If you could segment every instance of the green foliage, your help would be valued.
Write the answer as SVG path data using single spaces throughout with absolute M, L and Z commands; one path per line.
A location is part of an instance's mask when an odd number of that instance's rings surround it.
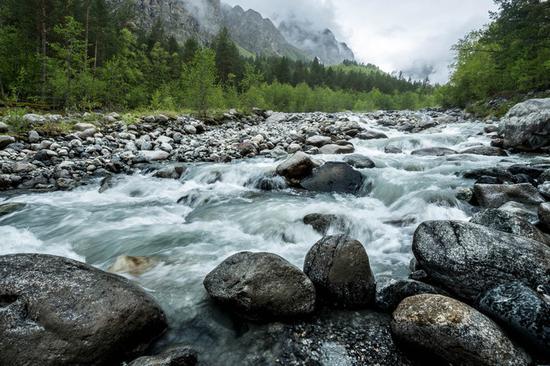
M 550 70 L 549 66 L 550 54 L 550 7 L 549 1 L 533 0 L 495 0 L 501 10 L 493 15 L 493 22 L 482 30 L 473 32 L 468 35 L 455 46 L 457 54 L 454 70 L 449 85 L 442 89 L 440 100 L 443 105 L 464 107 L 499 95 L 509 97 L 521 93 L 550 89 Z

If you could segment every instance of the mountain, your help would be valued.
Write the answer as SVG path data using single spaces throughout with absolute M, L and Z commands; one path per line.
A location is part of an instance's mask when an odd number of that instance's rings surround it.
M 139 17 L 136 21 L 139 26 L 149 30 L 160 20 L 166 31 L 173 36 L 181 43 L 190 38 L 195 38 L 204 44 L 210 42 L 223 27 L 227 27 L 235 43 L 247 54 L 260 54 L 270 56 L 284 56 L 294 59 L 312 59 L 316 57 L 326 64 L 338 64 L 345 60 L 354 60 L 354 54 L 345 43 L 340 43 L 329 29 L 322 31 L 315 31 L 306 23 L 301 23 L 294 21 L 282 22 L 278 27 L 269 19 L 264 17 L 259 13 L 251 9 L 246 11 L 240 6 L 232 7 L 226 4 L 222 4 L 220 0 L 133 0 L 136 6 Z M 126 0 L 109 0 L 114 4 L 122 4 Z
M 227 28 L 233 39 L 237 44 L 251 53 L 268 55 L 285 56 L 295 59 L 304 59 L 308 58 L 305 52 L 291 45 L 284 37 L 270 19 L 265 18 L 259 13 L 251 9 L 245 11 L 242 7 L 238 6 L 232 7 L 227 4 L 222 5 L 223 21 L 223 25 Z
M 315 30 L 309 23 L 290 20 L 279 23 L 279 29 L 281 33 L 291 44 L 307 53 L 311 58 L 318 57 L 323 63 L 328 65 L 339 64 L 346 60 L 354 62 L 355 58 L 353 51 L 344 43 L 338 41 L 332 31 L 328 29 L 320 30 Z

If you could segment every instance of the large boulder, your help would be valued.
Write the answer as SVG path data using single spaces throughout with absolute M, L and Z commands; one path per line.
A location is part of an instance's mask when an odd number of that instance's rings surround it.
M 109 365 L 131 359 L 146 349 L 154 339 L 164 332 L 167 326 L 165 315 L 154 299 L 140 288 L 122 277 L 101 271 L 85 264 L 61 257 L 33 254 L 0 256 L 0 350 L 0 365 Z
M 546 362 L 550 362 L 550 302 L 542 297 L 545 295 L 539 294 L 521 283 L 516 282 L 502 285 L 492 289 L 483 295 L 479 302 L 478 307 L 481 311 L 497 321 L 513 333 L 518 336 L 517 339 L 524 343 L 525 346 L 539 354 L 544 358 Z
M 310 176 L 300 181 L 301 187 L 309 191 L 322 192 L 331 192 L 355 194 L 359 192 L 362 187 L 364 179 L 362 174 L 358 171 L 352 168 L 349 164 L 342 162 L 328 162 L 320 167 L 313 170 Z
M 459 296 L 468 300 L 472 300 L 489 289 L 501 284 L 515 281 L 519 281 L 532 288 L 549 283 L 550 279 L 550 247 L 543 243 L 537 241 L 490 229 L 486 227 L 470 223 L 455 221 L 432 221 L 423 223 L 416 230 L 413 241 L 413 252 L 420 268 L 427 273 L 431 281 L 453 292 Z
M 325 302 L 337 307 L 350 308 L 363 308 L 373 303 L 376 285 L 374 277 L 370 267 L 369 258 L 365 249 L 361 243 L 344 235 L 325 237 L 315 244 L 306 255 L 304 266 L 304 271 L 313 282 L 317 290 L 318 296 Z
M 512 213 L 498 209 L 487 209 L 475 215 L 470 222 L 488 227 L 500 231 L 539 241 L 544 243 L 548 243 L 548 240 L 544 234 L 534 225 L 520 217 Z
M 298 185 L 301 180 L 307 177 L 312 173 L 313 169 L 320 165 L 312 159 L 308 155 L 303 152 L 297 152 L 289 158 L 280 164 L 276 169 L 277 174 L 285 178 L 290 185 Z
M 499 132 L 504 140 L 504 146 L 526 151 L 534 151 L 550 147 L 550 98 L 545 99 L 532 99 L 516 105 L 508 113 L 502 121 L 499 127 Z
M 315 135 L 306 139 L 306 144 L 311 145 L 318 147 L 322 147 L 322 146 L 330 144 L 332 141 L 331 137 L 319 135 Z
M 537 205 L 546 201 L 545 200 L 538 191 L 536 187 L 529 183 L 524 183 L 520 184 L 474 184 L 474 196 L 478 204 L 482 207 L 493 208 L 497 208 L 510 201 L 511 201 L 533 205 Z
M 431 294 L 423 294 L 407 298 L 403 300 L 393 314 L 392 331 L 395 337 L 402 342 L 414 348 L 416 353 L 425 350 L 442 358 L 453 365 L 492 366 L 511 366 L 530 365 L 532 360 L 524 350 L 515 345 L 493 321 L 470 306 L 448 297 Z
M 279 256 L 269 253 L 261 253 L 241 252 L 228 258 L 207 275 L 203 284 L 210 296 L 218 302 L 244 318 L 257 321 L 267 321 L 273 319 L 282 319 L 292 317 L 297 317 L 309 314 L 314 310 L 316 297 L 315 288 L 310 279 L 300 270 Z

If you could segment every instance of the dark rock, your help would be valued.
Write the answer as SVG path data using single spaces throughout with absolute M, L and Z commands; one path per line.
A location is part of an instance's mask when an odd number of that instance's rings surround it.
M 413 252 L 420 267 L 427 272 L 431 282 L 451 291 L 462 298 L 473 300 L 480 294 L 500 284 L 516 281 L 520 281 L 533 288 L 550 282 L 550 247 L 540 242 L 494 230 L 476 224 L 454 221 L 432 221 L 421 224 L 415 232 L 413 242 Z
M 331 227 L 332 227 L 338 230 L 345 230 L 346 225 L 345 220 L 341 217 L 335 215 L 327 214 L 307 214 L 303 219 L 304 224 L 312 226 L 314 230 L 323 235 L 326 235 Z
M 536 188 L 532 184 L 526 183 L 520 184 L 499 185 L 495 184 L 476 184 L 474 187 L 474 195 L 477 203 L 482 207 L 493 208 L 497 208 L 510 201 L 534 205 L 539 204 L 545 201 Z
M 538 213 L 540 223 L 545 229 L 550 231 L 550 203 L 544 203 L 539 206 Z
M 210 296 L 218 302 L 246 319 L 262 321 L 303 316 L 309 314 L 314 310 L 316 297 L 314 285 L 304 273 L 279 256 L 269 253 L 261 253 L 241 252 L 228 258 L 205 277 L 204 285 Z
M 544 172 L 546 170 L 543 168 L 536 167 L 524 165 L 514 165 L 510 167 L 509 166 L 508 170 L 511 174 L 516 175 L 525 175 L 527 176 L 533 181 L 537 180 Z
M 416 151 L 411 152 L 411 155 L 420 156 L 444 156 L 457 154 L 457 151 L 448 148 L 440 147 L 434 147 L 430 148 L 427 148 L 415 150 Z
M 402 148 L 401 148 L 397 146 L 388 145 L 384 148 L 384 152 L 387 154 L 400 154 L 403 152 Z
M 376 285 L 370 266 L 369 260 L 366 250 L 360 242 L 343 235 L 325 237 L 315 244 L 306 255 L 304 266 L 304 271 L 314 284 L 319 298 L 332 306 L 347 308 L 364 308 L 373 303 Z
M 385 139 L 389 137 L 385 134 L 381 132 L 371 130 L 367 130 L 367 131 L 362 132 L 357 135 L 357 138 L 362 140 L 381 139 Z
M 286 182 L 284 178 L 279 176 L 261 175 L 260 176 L 250 179 L 246 184 L 247 187 L 250 187 L 264 191 L 272 191 L 284 189 L 287 187 Z
M 387 315 L 368 310 L 358 311 L 352 311 L 330 310 L 318 315 L 314 320 L 285 326 L 276 339 L 270 340 L 273 345 L 274 351 L 270 352 L 277 361 L 273 362 L 255 363 L 265 365 L 272 365 L 276 364 L 293 366 L 306 365 L 316 366 L 325 365 L 367 365 L 390 366 L 403 366 L 412 364 L 403 354 L 394 341 L 391 334 L 390 325 L 391 318 Z
M 238 149 L 240 154 L 242 157 L 253 156 L 257 154 L 258 152 L 257 147 L 251 142 L 243 142 L 238 145 Z
M 181 166 L 169 166 L 155 172 L 153 176 L 157 178 L 168 179 L 179 179 L 186 172 L 187 168 L 184 166 L 179 165 Z
M 479 179 L 483 177 L 492 177 L 496 178 L 499 184 L 506 183 L 517 183 L 514 177 L 510 172 L 503 168 L 487 168 L 483 169 L 479 169 L 468 171 L 463 174 L 463 177 L 467 179 Z
M 26 205 L 25 203 L 7 203 L 3 204 L 0 204 L 0 217 L 22 210 Z
M 460 154 L 471 154 L 475 155 L 494 156 L 508 156 L 508 153 L 504 150 L 500 148 L 496 147 L 488 146 L 476 146 L 460 151 Z
M 163 352 L 162 354 L 154 356 L 147 356 L 141 357 L 131 362 L 128 366 L 197 366 L 198 358 L 197 352 L 189 347 L 179 347 Z
M 296 152 L 293 156 L 286 160 L 278 166 L 276 170 L 277 174 L 285 178 L 290 185 L 297 185 L 303 179 L 309 176 L 312 172 L 315 167 L 319 166 L 319 164 L 311 159 L 308 155 L 302 152 Z
M 521 283 L 516 282 L 499 286 L 486 292 L 480 299 L 478 308 L 483 312 L 512 332 L 523 345 L 541 355 L 545 360 L 545 362 L 550 362 L 550 304 L 539 294 Z
M 416 353 L 425 350 L 442 358 L 453 365 L 490 366 L 496 365 L 505 366 L 531 365 L 532 360 L 525 351 L 514 344 L 492 320 L 465 304 L 451 298 L 439 295 L 423 294 L 407 298 L 403 300 L 393 314 L 393 320 L 391 326 L 394 336 L 400 341 L 413 347 Z
M 10 145 L 10 144 L 15 143 L 15 139 L 13 137 L 4 135 L 0 135 L 0 150 L 4 149 L 5 148 Z
M 140 288 L 124 278 L 98 270 L 88 265 L 64 258 L 34 254 L 0 256 L 0 302 L 1 306 L 0 329 L 0 365 L 97 365 L 112 364 L 131 359 L 145 350 L 167 327 L 165 315 L 153 298 Z
M 358 154 L 354 154 L 347 156 L 346 156 L 343 161 L 354 167 L 358 169 L 368 169 L 373 168 L 376 166 L 374 162 L 369 158 L 363 155 Z
M 447 295 L 447 292 L 429 284 L 414 280 L 404 279 L 406 280 L 392 280 L 382 285 L 378 284 L 375 298 L 376 306 L 381 310 L 387 312 L 393 312 L 402 300 L 408 297 L 421 294 L 434 294 Z
M 471 223 L 482 225 L 490 228 L 496 230 L 545 243 L 549 243 L 544 234 L 537 229 L 536 226 L 525 220 L 509 212 L 497 209 L 487 209 L 473 216 Z
M 349 164 L 341 162 L 328 162 L 318 168 L 314 169 L 310 176 L 300 181 L 300 185 L 306 190 L 318 192 L 330 192 L 356 194 L 362 187 L 364 179 L 362 175 L 359 171 L 353 169 Z
M 508 212 L 529 222 L 532 224 L 536 224 L 538 221 L 538 211 L 537 213 L 538 206 L 524 204 L 516 202 L 510 201 L 500 207 L 499 206 L 499 210 Z

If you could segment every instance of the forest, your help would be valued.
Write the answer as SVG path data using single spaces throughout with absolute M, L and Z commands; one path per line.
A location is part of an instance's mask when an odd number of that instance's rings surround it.
M 414 109 L 434 105 L 433 88 L 425 81 L 413 81 L 383 72 L 373 65 L 365 65 L 349 62 L 336 66 L 325 66 L 317 59 L 312 61 L 294 60 L 284 57 L 256 55 L 245 55 L 231 40 L 230 34 L 224 29 L 207 44 L 201 44 L 192 38 L 179 45 L 174 36 L 168 36 L 160 20 L 150 29 L 142 29 L 136 25 L 136 10 L 131 1 L 115 8 L 105 0 L 77 0 L 73 1 L 51 0 L 3 0 L 0 6 L 0 100 L 7 106 L 29 105 L 47 109 L 84 110 L 107 109 L 130 110 L 139 109 L 207 111 L 212 109 L 235 108 L 248 110 L 254 107 L 292 112 L 392 109 Z

